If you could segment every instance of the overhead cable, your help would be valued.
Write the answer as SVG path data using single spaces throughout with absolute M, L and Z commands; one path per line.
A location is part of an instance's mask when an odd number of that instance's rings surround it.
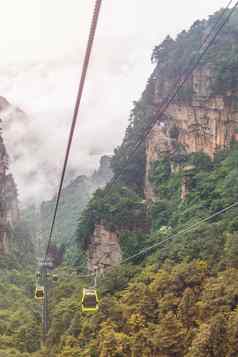
M 61 175 L 60 180 L 58 191 L 56 198 L 56 202 L 54 210 L 53 215 L 49 236 L 44 259 L 46 261 L 50 246 L 52 238 L 58 209 L 61 195 L 65 176 L 67 166 L 74 133 L 77 121 L 79 109 L 82 97 L 86 76 L 89 64 L 90 57 L 92 50 L 94 40 L 100 11 L 102 0 L 96 0 L 92 20 L 88 40 L 84 60 L 77 95 L 73 115 L 67 146 Z
M 179 236 L 183 234 L 184 234 L 188 233 L 197 229 L 203 224 L 216 217 L 232 209 L 233 208 L 238 206 L 238 201 L 234 203 L 225 208 L 222 209 L 206 218 L 202 219 L 197 222 L 189 227 L 174 234 L 168 237 L 163 240 L 143 249 L 136 253 L 123 260 L 120 264 L 123 264 L 150 251 L 163 245 L 169 241 L 173 240 Z

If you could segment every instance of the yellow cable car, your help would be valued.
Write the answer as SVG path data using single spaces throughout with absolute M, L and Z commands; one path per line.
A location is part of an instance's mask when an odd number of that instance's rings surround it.
M 98 311 L 99 307 L 99 300 L 97 294 L 97 292 L 95 288 L 85 288 L 83 289 L 82 302 L 82 312 L 91 312 L 93 313 Z
M 58 275 L 57 274 L 53 274 L 52 276 L 52 280 L 55 282 L 59 281 L 58 280 Z
M 43 302 L 45 293 L 45 290 L 43 286 L 39 286 L 41 287 L 36 287 L 35 294 L 35 299 L 39 302 Z

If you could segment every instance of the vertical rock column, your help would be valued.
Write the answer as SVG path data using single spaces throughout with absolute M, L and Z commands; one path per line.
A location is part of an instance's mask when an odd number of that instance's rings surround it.
M 17 191 L 16 187 L 15 182 L 11 174 L 7 174 L 8 166 L 8 157 L 1 133 L 0 134 L 0 255 L 4 255 L 8 253 L 9 249 L 8 241 L 10 236 L 10 231 L 13 226 L 19 219 L 19 212 L 17 195 Z
M 7 254 L 8 250 L 8 236 L 7 215 L 6 194 L 6 172 L 8 168 L 8 158 L 3 140 L 1 136 L 0 137 L 0 255 L 2 255 Z
M 102 272 L 107 268 L 118 265 L 121 260 L 121 251 L 119 241 L 119 237 L 116 232 L 112 232 L 106 229 L 103 224 L 99 224 L 95 226 L 95 229 L 90 241 L 88 249 L 88 267 L 89 271 L 93 272 L 96 270 Z

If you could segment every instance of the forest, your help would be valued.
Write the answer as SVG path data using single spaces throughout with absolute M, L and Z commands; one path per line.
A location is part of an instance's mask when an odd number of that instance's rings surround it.
M 220 15 L 220 10 L 207 20 L 196 21 L 188 31 L 182 31 L 175 40 L 168 36 L 162 43 L 153 49 L 152 58 L 155 68 L 140 99 L 133 104 L 127 129 L 122 144 L 116 148 L 112 160 L 114 179 L 120 172 L 120 179 L 96 191 L 83 212 L 78 208 L 78 223 L 75 231 L 73 248 L 68 247 L 67 257 L 78 255 L 78 259 L 68 259 L 55 270 L 59 278 L 57 283 L 50 282 L 49 297 L 49 329 L 45 345 L 42 344 L 41 317 L 41 306 L 34 301 L 35 274 L 36 264 L 33 247 L 23 222 L 14 232 L 12 254 L 0 258 L 1 273 L 0 278 L 0 356 L 67 357 L 228 357 L 238 356 L 238 180 L 238 144 L 235 137 L 228 147 L 219 148 L 212 158 L 204 152 L 187 152 L 185 147 L 178 146 L 173 155 L 165 154 L 151 165 L 149 174 L 157 199 L 147 204 L 144 194 L 146 146 L 144 141 L 133 157 L 131 153 L 146 126 L 152 121 L 156 112 L 155 94 L 156 90 L 166 95 L 165 82 L 174 83 L 196 52 L 205 33 L 217 20 Z M 85 271 L 85 256 L 96 225 L 102 222 L 108 230 L 119 233 L 122 253 L 122 263 L 99 276 L 98 285 L 100 308 L 96 314 L 87 315 L 81 312 L 82 288 L 92 284 L 91 278 L 80 278 Z M 233 16 L 216 42 L 209 50 L 200 66 L 212 66 L 213 79 L 209 96 L 220 95 L 229 98 L 233 112 L 237 110 L 238 38 L 238 11 Z M 174 100 L 180 103 L 191 103 L 193 95 L 190 81 Z M 61 231 L 72 236 L 72 226 L 67 227 L 69 219 L 61 219 Z M 185 177 L 188 191 L 185 198 L 181 199 L 181 190 Z M 126 259 L 150 246 L 155 246 L 127 262 Z M 73 193 L 65 191 L 72 198 L 74 213 L 77 202 Z M 65 215 L 61 209 L 61 218 Z

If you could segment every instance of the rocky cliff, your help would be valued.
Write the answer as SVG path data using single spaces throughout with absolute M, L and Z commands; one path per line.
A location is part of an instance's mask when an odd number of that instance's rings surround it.
M 146 141 L 146 167 L 145 190 L 145 196 L 148 201 L 155 198 L 152 185 L 149 178 L 151 164 L 155 161 L 166 155 L 171 156 L 178 154 L 178 150 L 182 150 L 186 153 L 199 152 L 206 152 L 211 158 L 218 151 L 229 147 L 232 139 L 237 140 L 238 116 L 238 112 L 233 96 L 210 96 L 208 84 L 209 82 L 208 71 L 205 69 L 193 74 L 192 85 L 193 95 L 191 103 L 174 103 L 170 105 L 162 120 L 158 121 L 151 131 Z
M 197 68 L 169 106 L 164 115 L 160 117 L 152 129 L 146 140 L 146 160 L 144 193 L 147 200 L 154 200 L 156 196 L 149 178 L 152 163 L 166 156 L 172 158 L 176 163 L 176 157 L 182 154 L 187 154 L 195 152 L 203 152 L 213 158 L 215 153 L 228 148 L 233 140 L 237 140 L 238 118 L 238 110 L 237 101 L 238 97 L 236 53 L 237 49 L 237 38 L 238 34 L 237 29 L 233 32 L 227 32 L 219 37 L 214 48 L 210 49 L 209 55 Z M 189 51 L 189 40 L 193 45 L 195 32 L 201 36 L 209 26 L 198 22 L 194 24 L 188 33 L 181 33 L 175 41 L 168 37 L 154 52 L 157 64 L 153 74 L 153 85 L 152 102 L 156 112 L 165 98 L 169 98 L 174 89 L 177 78 L 182 75 L 185 65 L 182 71 L 177 62 L 181 60 L 176 58 L 176 51 L 181 51 L 181 47 L 187 42 L 183 55 L 185 60 L 185 54 L 191 58 Z M 164 51 L 167 56 L 161 62 L 161 51 Z M 221 47 L 226 46 L 227 52 Z
M 98 270 L 102 272 L 108 268 L 119 264 L 122 257 L 126 258 L 130 255 L 132 250 L 138 248 L 142 245 L 147 234 L 150 226 L 146 213 L 146 206 L 144 200 L 134 192 L 128 188 L 115 185 L 109 189 L 103 190 L 101 189 L 96 191 L 80 218 L 77 233 L 77 240 L 82 251 L 86 251 L 88 263 L 88 270 L 93 271 Z
M 95 228 L 90 240 L 89 248 L 87 252 L 88 264 L 88 270 L 92 272 L 96 270 L 99 272 L 103 272 L 106 269 L 112 266 L 119 264 L 121 260 L 121 251 L 119 241 L 119 236 L 116 232 L 112 232 L 105 228 L 104 224 L 97 224 Z
M 10 239 L 13 226 L 19 221 L 19 213 L 17 193 L 16 185 L 12 175 L 8 171 L 8 157 L 2 136 L 0 134 L 0 254 L 4 254 L 8 253 L 9 247 L 8 241 Z

